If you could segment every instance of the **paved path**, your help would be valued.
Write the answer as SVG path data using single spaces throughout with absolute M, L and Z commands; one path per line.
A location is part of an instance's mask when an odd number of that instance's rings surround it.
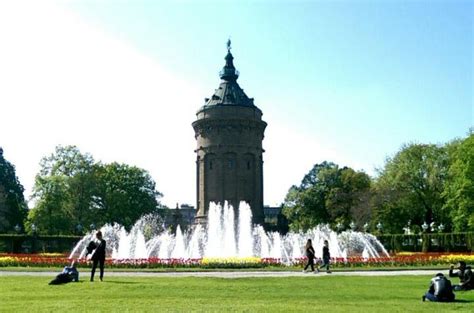
M 228 272 L 106 272 L 105 275 L 112 277 L 207 277 L 230 278 L 261 277 L 319 277 L 331 275 L 332 276 L 389 276 L 412 275 L 425 275 L 434 276 L 436 273 L 444 271 L 436 270 L 397 270 L 395 271 L 337 271 L 330 274 L 323 272 L 318 274 L 297 272 L 293 271 L 277 271 L 273 272 L 265 271 L 252 271 L 246 272 L 242 271 Z M 59 272 L 29 272 L 1 271 L 0 269 L 0 277 L 5 276 L 42 276 L 53 277 L 57 275 Z M 82 275 L 86 275 L 89 274 L 89 270 L 81 270 Z

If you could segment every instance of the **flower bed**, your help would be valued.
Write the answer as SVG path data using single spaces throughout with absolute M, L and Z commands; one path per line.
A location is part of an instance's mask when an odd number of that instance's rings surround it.
M 189 268 L 218 269 L 222 268 L 231 269 L 260 268 L 273 267 L 302 267 L 306 262 L 306 258 L 297 258 L 287 262 L 277 258 L 266 258 L 248 257 L 244 258 L 232 257 L 230 258 L 161 259 L 159 258 L 135 259 L 106 259 L 106 266 L 112 268 L 171 268 Z M 460 261 L 464 261 L 467 263 L 474 263 L 474 254 L 414 253 L 401 253 L 390 257 L 374 258 L 350 257 L 346 259 L 342 258 L 332 258 L 331 262 L 333 267 L 346 268 L 366 268 L 429 266 L 445 265 L 454 264 Z M 73 262 L 66 255 L 60 254 L 0 254 L 0 267 L 62 267 Z M 90 261 L 86 259 L 80 259 L 76 260 L 77 267 L 84 267 L 89 266 Z

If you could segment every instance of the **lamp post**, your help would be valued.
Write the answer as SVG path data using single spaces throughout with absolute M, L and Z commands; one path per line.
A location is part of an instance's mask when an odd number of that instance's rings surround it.
M 18 224 L 17 223 L 14 227 L 14 229 L 16 233 L 20 233 L 21 229 L 20 225 Z
M 367 223 L 366 222 L 363 226 L 364 233 L 365 232 L 367 232 L 369 227 L 369 224 Z
M 438 231 L 441 233 L 444 231 L 445 227 L 442 223 L 438 226 Z
M 429 227 L 427 223 L 426 224 L 426 220 L 421 226 L 421 227 L 424 233 L 425 232 L 426 232 Z
M 377 229 L 381 234 L 383 229 L 383 224 L 379 221 L 377 225 L 376 226 Z
M 356 224 L 353 222 L 355 221 L 351 221 L 350 225 L 349 226 L 353 232 L 354 230 L 355 232 Z
M 91 231 L 95 230 L 96 228 L 95 224 L 93 223 L 89 225 L 91 226 L 90 227 Z
M 36 251 L 36 237 L 38 229 L 36 225 L 34 223 L 32 224 L 31 224 L 32 238 L 32 252 L 35 253 Z
M 76 229 L 78 234 L 80 235 L 82 234 L 83 226 L 79 223 L 78 225 L 77 223 Z
M 337 231 L 340 232 L 342 231 L 343 227 L 342 223 L 340 222 L 338 222 L 336 226 Z
M 405 236 L 406 235 L 410 235 L 411 233 L 411 220 L 408 220 L 407 225 L 407 226 L 403 228 Z

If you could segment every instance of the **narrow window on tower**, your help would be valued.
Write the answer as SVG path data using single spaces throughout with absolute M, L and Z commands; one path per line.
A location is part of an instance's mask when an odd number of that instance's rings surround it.
M 209 163 L 209 169 L 212 170 L 213 168 L 213 163 L 211 160 Z
M 228 167 L 229 169 L 233 169 L 234 167 L 234 160 L 228 160 Z
M 247 161 L 247 170 L 251 170 L 249 169 L 251 168 L 250 161 Z

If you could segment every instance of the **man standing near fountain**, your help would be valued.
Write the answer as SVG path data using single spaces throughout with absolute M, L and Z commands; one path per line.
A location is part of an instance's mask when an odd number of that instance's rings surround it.
M 106 250 L 106 241 L 103 239 L 101 231 L 96 232 L 96 237 L 99 242 L 100 242 L 96 249 L 92 252 L 92 256 L 91 258 L 93 262 L 90 281 L 94 281 L 94 277 L 97 266 L 99 263 L 100 271 L 100 281 L 104 280 L 103 279 L 104 269 Z

